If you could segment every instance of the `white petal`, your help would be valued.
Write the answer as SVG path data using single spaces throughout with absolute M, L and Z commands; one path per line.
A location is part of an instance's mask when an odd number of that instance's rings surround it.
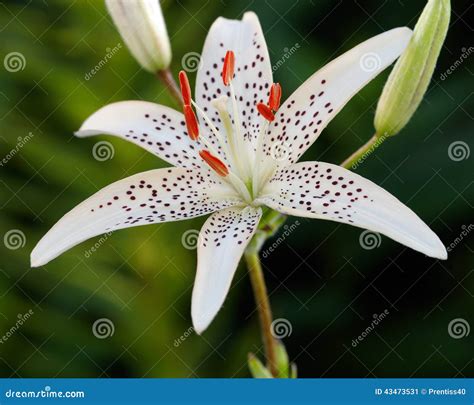
M 446 249 L 434 232 L 411 210 L 392 195 L 372 182 L 339 166 L 320 162 L 302 162 L 290 166 L 277 172 L 265 187 L 262 193 L 267 195 L 257 201 L 286 214 L 312 218 L 326 219 L 349 224 L 383 234 L 428 256 L 442 259 L 446 259 L 447 255 Z
M 255 105 L 259 102 L 267 102 L 272 78 L 272 71 L 267 47 L 258 18 L 253 12 L 246 12 L 241 20 L 229 20 L 221 17 L 216 20 L 211 27 L 205 42 L 201 57 L 200 67 L 197 74 L 196 85 L 196 100 L 221 131 L 223 131 L 222 123 L 216 110 L 211 104 L 212 100 L 223 95 L 230 97 L 229 88 L 224 86 L 221 75 L 224 57 L 228 49 L 235 52 L 235 75 L 233 83 L 239 106 L 239 113 L 243 129 L 245 133 L 245 139 L 254 139 L 254 135 L 258 133 L 259 123 L 263 121 L 258 115 Z M 229 111 L 231 110 L 229 100 Z
M 113 135 L 136 144 L 177 167 L 201 167 L 205 166 L 197 152 L 202 148 L 199 143 L 190 139 L 187 132 L 183 114 L 168 107 L 145 101 L 123 101 L 104 106 L 89 117 L 75 134 L 79 137 L 85 137 L 102 134 Z
M 221 307 L 229 290 L 231 282 L 241 257 L 256 229 L 262 213 L 260 208 L 246 207 L 242 209 L 236 208 L 226 209 L 211 215 L 204 224 L 199 237 L 198 252 L 198 261 L 197 272 L 192 297 L 192 318 L 194 327 L 197 333 L 201 333 L 206 329 Z
M 39 242 L 31 254 L 31 265 L 35 267 L 45 264 L 70 248 L 94 236 L 124 228 L 154 223 L 180 220 L 204 215 L 226 207 L 232 206 L 240 202 L 229 187 L 206 172 L 179 168 L 167 168 L 140 173 L 114 183 L 102 189 L 63 216 Z
M 407 28 L 396 28 L 376 36 L 360 44 L 331 62 L 314 74 L 289 97 L 277 112 L 275 119 L 270 126 L 264 145 L 264 150 L 267 156 L 273 156 L 277 148 L 283 148 L 288 164 L 296 162 L 299 158 L 318 137 L 321 132 L 332 119 L 356 93 L 396 59 L 404 50 L 411 36 L 411 30 Z

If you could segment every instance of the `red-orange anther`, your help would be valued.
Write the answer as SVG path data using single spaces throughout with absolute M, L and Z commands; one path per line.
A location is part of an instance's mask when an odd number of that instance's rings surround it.
M 272 121 L 276 118 L 270 108 L 266 104 L 262 103 L 258 103 L 257 105 L 257 109 L 260 114 L 267 120 L 271 122 Z
M 234 52 L 229 50 L 230 51 L 227 51 L 224 59 L 224 63 L 222 73 L 223 82 L 225 86 L 229 85 L 233 77 L 234 73 L 235 57 Z
M 184 105 L 191 105 L 191 98 L 192 98 L 190 85 L 185 71 L 181 70 L 179 73 L 179 79 L 182 97 L 183 97 L 183 101 Z
M 281 87 L 279 83 L 273 83 L 271 87 L 270 92 L 268 104 L 270 108 L 274 111 L 277 111 L 280 105 L 281 95 L 282 94 Z
M 229 173 L 229 171 L 226 165 L 226 164 L 206 150 L 202 150 L 198 152 L 200 153 L 199 154 L 204 161 L 219 175 L 223 177 L 227 176 Z
M 187 128 L 188 134 L 192 140 L 197 140 L 199 136 L 199 128 L 196 116 L 191 106 L 189 105 L 184 105 L 183 108 L 184 115 Z

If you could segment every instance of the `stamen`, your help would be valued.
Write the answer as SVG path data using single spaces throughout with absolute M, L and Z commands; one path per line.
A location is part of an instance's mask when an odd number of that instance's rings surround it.
M 183 101 L 184 105 L 190 105 L 192 96 L 190 85 L 185 71 L 181 70 L 179 73 L 179 79 L 182 97 L 183 97 Z
M 188 133 L 191 139 L 196 141 L 199 137 L 199 128 L 196 116 L 191 106 L 189 105 L 184 105 L 183 107 L 183 111 L 187 128 Z
M 281 91 L 281 87 L 279 83 L 273 83 L 271 87 L 270 92 L 268 104 L 270 108 L 274 111 L 277 111 L 280 105 L 281 96 L 282 92 Z
M 225 177 L 229 174 L 229 170 L 225 164 L 221 160 L 210 153 L 210 152 L 206 150 L 202 150 L 198 152 L 200 156 L 219 176 Z
M 270 108 L 266 104 L 260 103 L 257 104 L 257 109 L 258 111 L 266 120 L 271 122 L 272 121 L 276 118 Z
M 229 85 L 234 75 L 234 73 L 235 57 L 234 52 L 229 50 L 230 51 L 227 51 L 225 56 L 222 74 L 223 82 L 225 86 Z

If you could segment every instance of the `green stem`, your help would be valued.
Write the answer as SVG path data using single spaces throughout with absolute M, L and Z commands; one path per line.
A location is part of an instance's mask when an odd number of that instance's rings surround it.
M 286 216 L 280 214 L 275 211 L 270 211 L 268 215 L 263 219 L 259 228 L 245 251 L 245 256 L 256 303 L 256 307 L 259 315 L 262 338 L 264 345 L 268 368 L 274 377 L 278 376 L 277 355 L 277 342 L 272 334 L 272 312 L 263 273 L 259 257 L 259 253 L 265 241 L 274 234 L 286 219 Z
M 372 148 L 377 142 L 379 138 L 375 133 L 368 141 L 352 154 L 339 165 L 347 169 L 351 169 L 356 163 L 360 163 L 359 161 L 362 157 L 365 154 L 371 150 Z
M 276 346 L 276 341 L 273 337 L 271 329 L 272 327 L 272 313 L 267 290 L 259 257 L 257 250 L 256 252 L 250 253 L 246 252 L 245 257 L 248 268 L 252 286 L 260 321 L 261 332 L 265 350 L 265 354 L 267 361 L 267 367 L 275 378 L 278 374 Z
M 180 89 L 177 84 L 170 70 L 166 68 L 165 70 L 161 70 L 156 73 L 157 78 L 165 85 L 169 93 L 180 106 L 183 102 Z
M 273 376 L 277 376 L 276 363 L 276 342 L 271 333 L 272 313 L 270 303 L 259 257 L 259 253 L 266 240 L 277 232 L 280 227 L 286 221 L 286 216 L 275 211 L 271 211 L 267 218 L 262 220 L 261 224 L 246 250 L 245 256 L 253 289 L 261 326 L 262 338 L 265 348 L 267 365 Z M 376 134 L 361 147 L 341 163 L 342 168 L 350 169 L 366 153 L 374 146 L 378 139 Z

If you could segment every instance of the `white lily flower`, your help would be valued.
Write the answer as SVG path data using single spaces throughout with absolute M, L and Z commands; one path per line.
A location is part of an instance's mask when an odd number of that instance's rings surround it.
M 180 220 L 210 214 L 200 233 L 197 272 L 192 298 L 192 317 L 195 330 L 199 333 L 206 329 L 222 305 L 243 252 L 257 228 L 264 205 L 285 214 L 336 221 L 378 232 L 431 257 L 444 259 L 448 256 L 442 242 L 417 215 L 392 195 L 372 182 L 339 166 L 321 162 L 297 162 L 339 110 L 367 83 L 397 58 L 407 45 L 412 32 L 407 28 L 396 28 L 365 41 L 316 72 L 280 106 L 281 87 L 273 82 L 269 55 L 258 19 L 254 13 L 246 13 L 241 21 L 220 18 L 212 25 L 202 52 L 202 66 L 198 72 L 194 102 L 185 72 L 180 73 L 185 115 L 164 106 L 142 101 L 117 102 L 103 107 L 87 119 L 75 135 L 81 137 L 108 133 L 138 145 L 177 167 L 154 170 L 134 175 L 104 188 L 66 214 L 41 240 L 31 254 L 32 267 L 44 265 L 66 250 L 91 237 L 118 229 L 160 222 Z M 376 55 L 378 65 L 368 70 L 360 61 L 367 55 Z M 199 113 L 197 121 L 193 108 Z
M 159 0 L 105 0 L 107 8 L 118 30 L 130 51 L 139 64 L 145 69 L 152 73 L 155 73 L 168 67 L 171 61 L 171 48 L 169 39 Z

